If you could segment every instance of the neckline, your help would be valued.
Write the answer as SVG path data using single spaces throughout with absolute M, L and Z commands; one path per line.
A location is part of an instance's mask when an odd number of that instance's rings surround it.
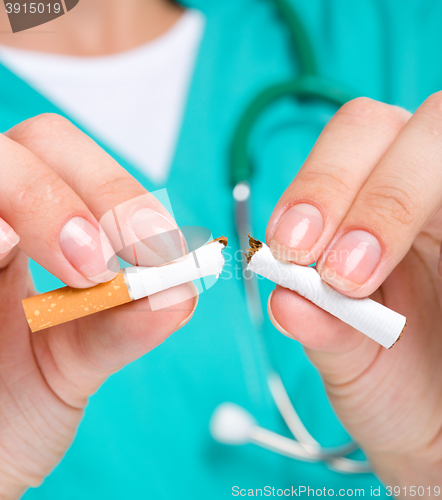
M 86 127 L 78 122 L 11 69 L 0 61 L 0 99 L 10 113 L 14 116 L 19 116 L 17 123 L 37 115 L 47 113 L 54 113 L 64 117 L 91 138 L 141 184 L 149 191 L 159 190 L 174 179 L 177 175 L 175 164 L 179 153 L 182 135 L 192 106 L 188 105 L 194 98 L 193 88 L 201 70 L 201 58 L 204 57 L 207 34 L 205 14 L 198 10 L 188 9 L 195 15 L 201 16 L 204 21 L 200 35 L 200 41 L 195 58 L 194 69 L 190 79 L 187 96 L 175 149 L 173 154 L 168 178 L 163 182 L 157 183 L 151 179 L 126 158 L 113 149 L 111 145 L 101 140 Z M 14 99 L 11 99 L 11 88 L 15 92 Z
M 86 71 L 95 78 L 105 79 L 130 72 L 130 77 L 144 73 L 149 69 L 167 64 L 168 60 L 163 57 L 164 53 L 177 53 L 181 46 L 177 41 L 181 38 L 182 34 L 197 27 L 195 31 L 200 37 L 204 29 L 204 18 L 202 13 L 194 9 L 187 9 L 172 27 L 160 37 L 129 50 L 108 55 L 88 57 L 45 53 L 29 50 L 19 49 L 0 45 L 0 63 L 7 67 L 9 56 L 20 59 L 23 64 L 37 64 L 42 71 L 48 72 L 56 77 L 69 78 L 70 75 Z M 142 65 L 138 64 L 141 57 L 148 64 Z M 11 63 L 11 72 L 15 71 Z

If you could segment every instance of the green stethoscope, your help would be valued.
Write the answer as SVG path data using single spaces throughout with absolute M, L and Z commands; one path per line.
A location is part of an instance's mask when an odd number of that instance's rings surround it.
M 301 21 L 287 0 L 271 0 L 278 10 L 290 33 L 294 50 L 298 57 L 299 75 L 287 81 L 277 83 L 261 91 L 248 106 L 240 120 L 233 136 L 231 154 L 230 180 L 233 190 L 235 224 L 241 250 L 245 250 L 248 245 L 248 233 L 253 234 L 249 207 L 251 195 L 250 181 L 253 175 L 253 167 L 248 154 L 248 141 L 254 126 L 263 112 L 271 105 L 280 99 L 289 96 L 301 99 L 319 99 L 339 106 L 358 96 L 340 85 L 319 75 L 311 42 Z M 293 440 L 258 426 L 253 417 L 244 409 L 231 403 L 223 403 L 214 412 L 211 422 L 211 432 L 215 439 L 227 444 L 241 444 L 252 443 L 291 458 L 312 462 L 325 462 L 328 467 L 341 473 L 371 473 L 370 463 L 345 457 L 359 447 L 353 442 L 334 448 L 322 448 L 306 429 L 299 417 L 272 362 L 268 359 L 268 371 L 267 380 L 274 403 L 292 434 Z M 262 333 L 264 322 L 263 307 L 260 299 L 256 277 L 246 269 L 244 264 L 243 272 L 248 312 L 258 332 Z

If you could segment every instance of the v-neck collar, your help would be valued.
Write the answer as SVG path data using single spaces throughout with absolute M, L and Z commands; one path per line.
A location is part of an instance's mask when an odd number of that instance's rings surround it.
M 0 101 L 8 107 L 13 108 L 13 114 L 18 118 L 15 123 L 19 123 L 31 117 L 47 113 L 54 113 L 62 116 L 66 118 L 95 141 L 100 147 L 110 155 L 144 186 L 149 190 L 158 189 L 159 186 L 154 184 L 147 176 L 107 144 L 99 139 L 85 127 L 50 100 L 4 65 L 0 64 Z M 12 100 L 9 94 L 10 89 L 14 89 L 17 98 Z
M 163 188 L 175 178 L 176 161 L 182 134 L 186 122 L 196 69 L 199 65 L 201 50 L 206 34 L 206 27 L 204 23 L 197 53 L 193 65 L 193 73 L 190 78 L 183 112 L 181 116 L 178 136 L 176 140 L 168 175 L 164 181 L 158 183 L 152 180 L 124 156 L 112 148 L 110 144 L 100 139 L 84 125 L 80 123 L 30 84 L 0 62 L 0 103 L 11 111 L 11 115 L 15 118 L 14 123 L 19 123 L 31 117 L 46 113 L 55 113 L 66 118 L 95 141 L 98 145 L 118 162 L 122 167 L 148 190 L 152 191 Z M 11 97 L 11 89 L 14 89 L 14 95 Z

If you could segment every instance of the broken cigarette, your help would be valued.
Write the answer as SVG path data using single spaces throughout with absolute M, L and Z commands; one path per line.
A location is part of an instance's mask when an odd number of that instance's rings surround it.
M 314 268 L 277 260 L 272 254 L 268 246 L 258 240 L 250 237 L 250 248 L 247 255 L 248 266 L 249 270 L 299 294 L 331 314 L 374 340 L 386 348 L 391 348 L 401 336 L 406 324 L 406 318 L 386 307 L 368 298 L 354 299 L 343 295 L 324 282 Z
M 136 300 L 143 298 L 164 290 L 201 278 L 214 275 L 218 276 L 222 271 L 224 260 L 222 253 L 228 242 L 227 238 L 222 237 L 212 241 L 183 257 L 166 265 L 158 267 L 139 267 L 135 266 L 122 269 L 114 280 L 86 289 L 78 289 L 67 287 L 31 297 L 23 300 L 23 306 L 31 331 L 35 332 Z

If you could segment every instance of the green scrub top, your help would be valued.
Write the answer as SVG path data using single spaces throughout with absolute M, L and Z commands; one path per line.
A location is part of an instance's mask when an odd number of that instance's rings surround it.
M 287 31 L 269 0 L 188 0 L 187 5 L 204 11 L 207 21 L 198 56 L 181 131 L 169 179 L 164 185 L 155 185 L 105 144 L 101 145 L 151 191 L 166 186 L 178 224 L 207 226 L 215 234 L 230 237 L 226 268 L 216 285 L 201 296 L 193 321 L 154 350 L 111 377 L 90 400 L 77 435 L 66 456 L 39 488 L 31 489 L 24 495 L 25 500 L 194 499 L 222 500 L 233 497 L 240 487 L 250 494 L 261 488 L 277 497 L 277 489 L 304 487 L 334 489 L 336 496 L 340 489 L 362 488 L 366 496 L 381 483 L 372 475 L 347 476 L 329 470 L 322 464 L 305 464 L 253 446 L 224 446 L 211 439 L 208 426 L 213 410 L 227 400 L 247 408 L 261 425 L 285 435 L 289 435 L 271 399 L 265 380 L 268 351 L 272 351 L 279 371 L 298 412 L 312 434 L 325 446 L 339 445 L 349 439 L 328 403 L 319 377 L 308 361 L 300 345 L 278 333 L 268 322 L 266 326 L 267 350 L 252 326 L 247 315 L 233 222 L 231 189 L 228 183 L 228 147 L 234 126 L 248 102 L 267 85 L 286 78 L 297 70 Z M 312 37 L 321 74 L 355 89 L 356 93 L 414 110 L 427 96 L 441 88 L 442 3 L 434 0 L 380 0 L 327 2 L 322 0 L 292 0 Z M 253 181 L 253 213 L 255 237 L 262 238 L 272 209 L 301 166 L 320 131 L 336 109 L 321 102 L 296 103 L 288 98 L 265 113 L 254 132 L 249 151 L 257 171 Z M 4 131 L 23 120 L 44 112 L 62 112 L 4 67 L 0 67 L 0 131 Z M 38 291 L 45 291 L 60 286 L 60 282 L 36 265 L 31 264 Z M 273 285 L 261 279 L 260 288 L 264 305 Z

